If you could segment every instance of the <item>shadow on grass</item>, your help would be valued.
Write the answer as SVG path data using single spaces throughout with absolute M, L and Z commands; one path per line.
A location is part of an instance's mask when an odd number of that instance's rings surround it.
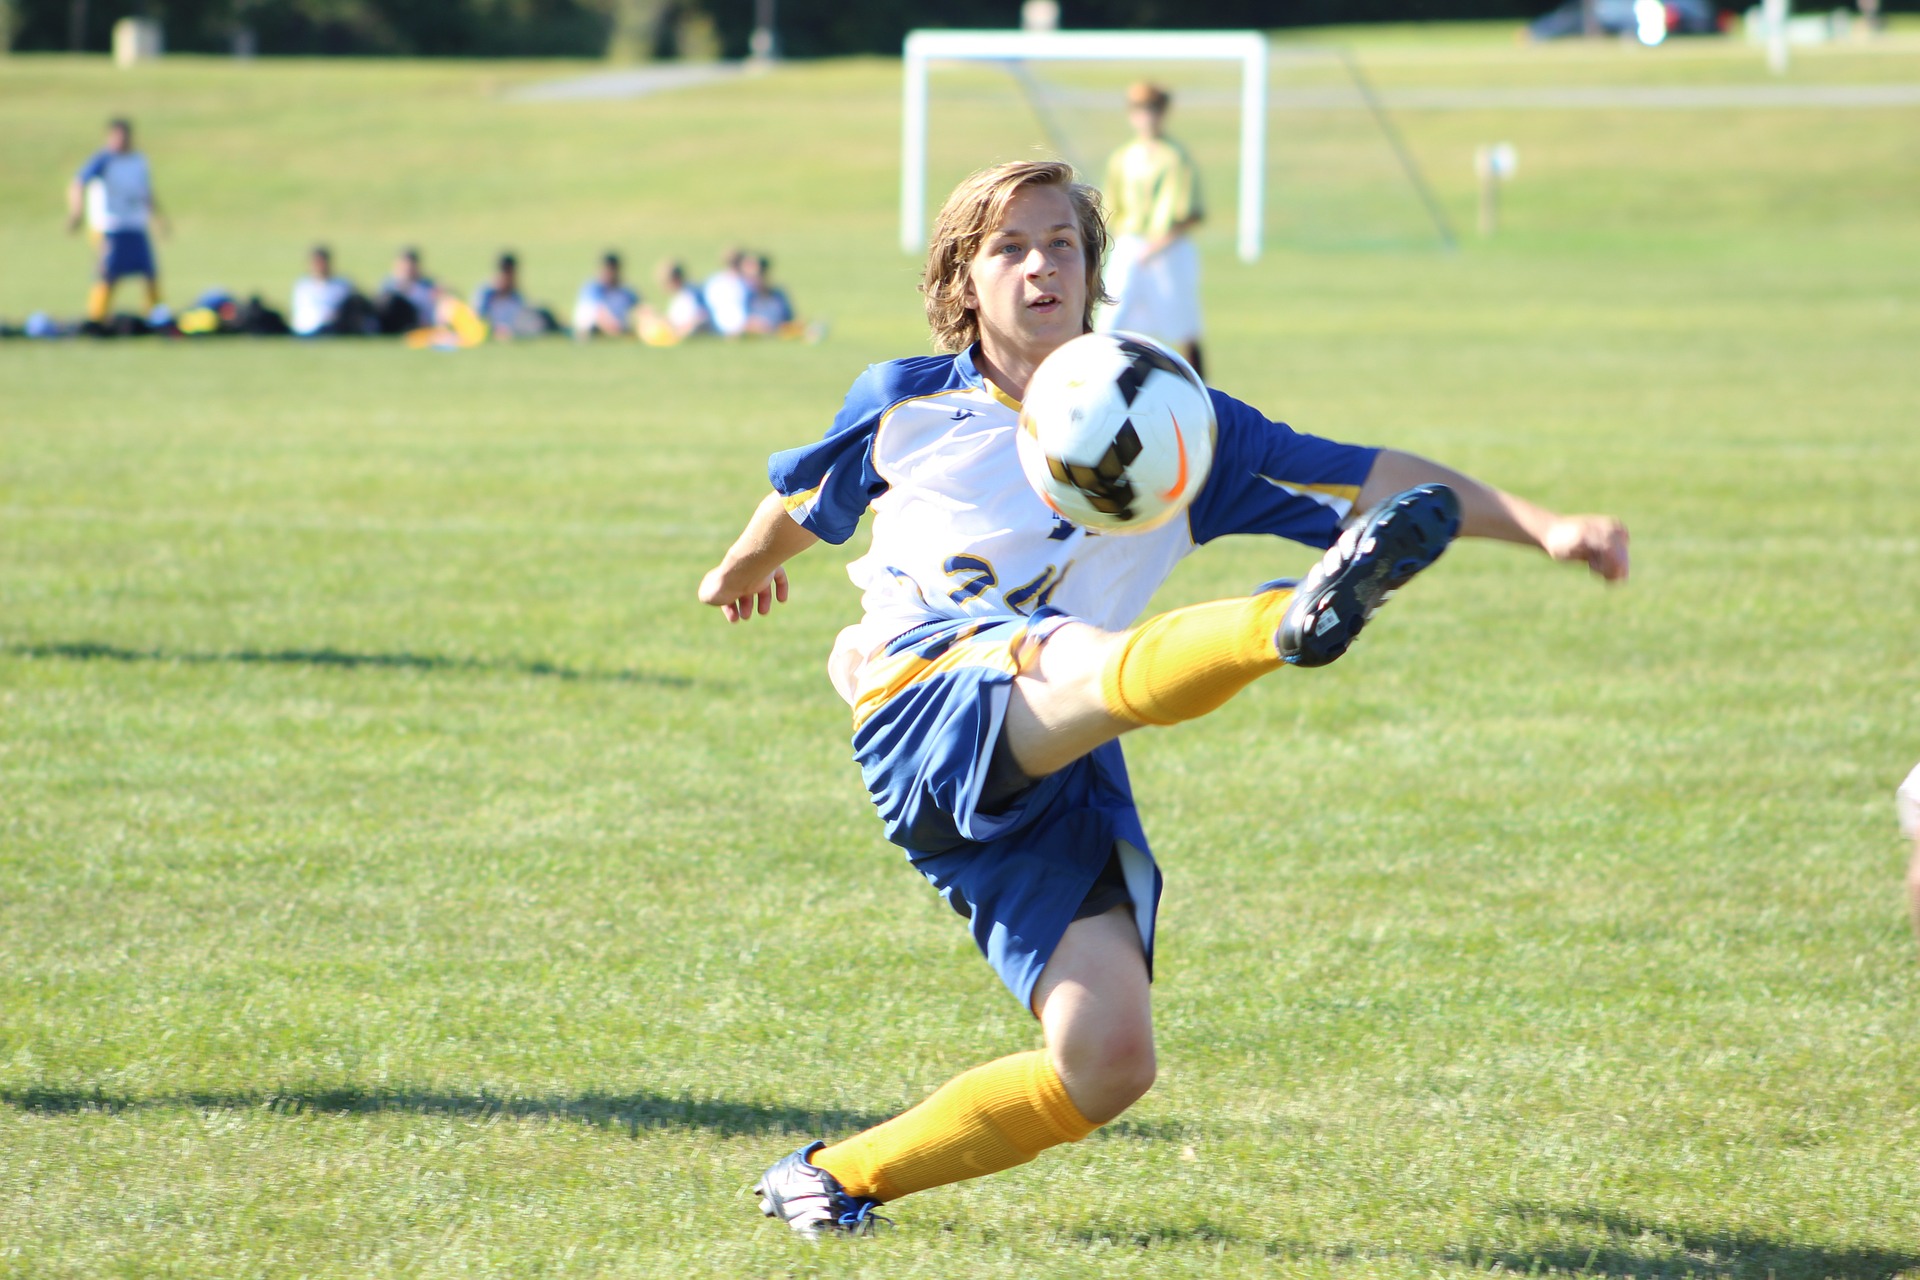
M 1540 1203 L 1517 1203 L 1503 1207 L 1502 1215 L 1516 1220 L 1522 1229 L 1548 1236 L 1563 1226 L 1603 1229 L 1606 1239 L 1599 1244 L 1479 1249 L 1449 1258 L 1479 1268 L 1529 1274 L 1538 1269 L 1584 1275 L 1612 1277 L 1721 1277 L 1736 1280 L 1884 1280 L 1920 1269 L 1920 1253 L 1858 1246 L 1835 1246 L 1779 1239 L 1753 1232 L 1677 1225 L 1589 1206 L 1557 1206 Z
M 1276 1261 L 1387 1265 L 1424 1272 L 1448 1265 L 1497 1274 L 1554 1274 L 1642 1280 L 1659 1277 L 1697 1277 L 1715 1280 L 1888 1280 L 1920 1270 L 1920 1253 L 1858 1246 L 1836 1246 L 1780 1239 L 1754 1232 L 1678 1226 L 1597 1208 L 1514 1204 L 1500 1208 L 1500 1215 L 1516 1222 L 1520 1235 L 1569 1236 L 1568 1228 L 1601 1228 L 1607 1239 L 1597 1245 L 1504 1246 L 1433 1253 L 1391 1246 L 1321 1245 L 1308 1240 L 1256 1240 L 1207 1220 L 1177 1223 L 1101 1218 L 1072 1230 L 1071 1238 L 1085 1245 L 1126 1246 L 1147 1250 L 1175 1247 L 1254 1247 Z
M 800 1137 L 839 1137 L 870 1127 L 888 1117 L 837 1109 L 815 1109 L 668 1096 L 641 1091 L 626 1093 L 587 1092 L 567 1097 L 501 1097 L 490 1094 L 430 1090 L 334 1088 L 188 1092 L 135 1097 L 84 1089 L 36 1087 L 0 1090 L 0 1104 L 37 1114 L 116 1113 L 169 1109 L 263 1111 L 284 1115 L 315 1114 L 353 1115 L 387 1113 L 567 1120 L 596 1126 L 625 1128 L 633 1137 L 650 1130 L 701 1129 L 724 1136 L 785 1135 Z
M 215 653 L 133 649 L 94 642 L 19 644 L 0 647 L 0 653 L 34 659 L 98 660 L 125 663 L 147 662 L 198 665 L 224 664 L 317 666 L 351 670 L 363 668 L 441 672 L 502 673 L 551 678 L 563 681 L 623 683 L 682 688 L 693 685 L 690 678 L 632 670 L 592 671 L 539 661 L 495 661 L 406 652 L 392 653 L 358 653 L 325 647 L 313 649 L 241 650 Z

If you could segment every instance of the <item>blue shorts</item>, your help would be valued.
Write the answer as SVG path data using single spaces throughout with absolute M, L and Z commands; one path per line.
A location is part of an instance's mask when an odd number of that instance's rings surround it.
M 1023 647 L 1044 640 L 1067 617 L 1044 609 L 1034 616 L 928 622 L 895 639 L 861 669 L 855 701 L 854 755 L 888 836 L 969 924 L 976 944 L 1016 998 L 1030 1009 L 1033 987 L 1064 933 L 1111 859 L 1118 859 L 1151 969 L 1153 934 L 1162 881 L 1141 827 L 1118 742 L 1112 742 L 982 811 L 981 797 Z
M 131 276 L 152 278 L 158 274 L 148 234 L 142 229 L 104 232 L 99 255 L 99 278 L 109 283 Z

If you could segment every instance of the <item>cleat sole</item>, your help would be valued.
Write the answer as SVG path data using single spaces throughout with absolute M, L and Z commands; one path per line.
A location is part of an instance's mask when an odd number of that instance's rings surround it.
M 1436 484 L 1421 486 L 1393 496 L 1366 517 L 1363 524 L 1342 537 L 1301 586 L 1302 595 L 1289 610 L 1274 640 L 1284 662 L 1299 666 L 1323 666 L 1342 656 L 1377 610 L 1397 589 L 1434 563 L 1460 531 L 1461 514 L 1457 497 L 1449 487 Z

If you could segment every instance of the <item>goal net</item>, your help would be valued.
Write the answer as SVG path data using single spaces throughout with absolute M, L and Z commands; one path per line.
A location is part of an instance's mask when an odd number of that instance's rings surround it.
M 1066 159 L 1094 183 L 1102 181 L 1108 156 L 1129 138 L 1124 91 L 1134 80 L 1153 80 L 1173 94 L 1167 132 L 1188 149 L 1200 171 L 1208 218 L 1196 235 L 1203 248 L 1230 250 L 1250 262 L 1266 248 L 1331 249 L 1451 247 L 1453 231 L 1357 64 L 1340 49 L 1274 46 L 1255 32 L 1059 32 L 917 31 L 905 45 L 901 239 L 908 251 L 923 247 L 931 210 L 960 177 L 984 164 L 1043 156 Z

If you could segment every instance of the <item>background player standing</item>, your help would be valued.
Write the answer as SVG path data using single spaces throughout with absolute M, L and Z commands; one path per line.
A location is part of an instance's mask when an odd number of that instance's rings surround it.
M 877 364 L 856 380 L 825 439 L 771 458 L 772 489 L 698 593 L 735 623 L 788 598 L 784 562 L 821 540 L 845 542 L 872 506 L 872 551 L 848 570 L 864 591 L 864 619 L 839 634 L 829 666 L 835 686 L 853 708 L 855 757 L 889 836 L 961 916 L 1007 988 L 1040 1022 L 1045 1046 L 965 1071 L 908 1112 L 831 1146 L 815 1141 L 777 1162 L 758 1183 L 763 1211 L 806 1233 L 862 1230 L 877 1205 L 918 1191 L 1009 1168 L 1114 1119 L 1149 1089 L 1155 1077 L 1149 970 L 1162 881 L 1135 810 L 1117 738 L 1137 728 L 1199 718 L 1282 665 L 1317 666 L 1337 659 L 1386 596 L 1436 559 L 1456 532 L 1524 543 L 1613 579 L 1627 576 L 1626 530 L 1609 516 L 1560 516 L 1418 457 L 1305 436 L 1214 390 L 1219 427 L 1213 469 L 1184 518 L 1129 537 L 1096 537 L 1056 516 L 1025 481 L 1016 450 L 1019 400 L 1042 359 L 1089 327 L 1106 240 L 1098 195 L 1059 163 L 1013 163 L 974 173 L 951 194 L 936 221 L 922 288 L 939 355 Z M 1248 595 L 1172 611 L 1127 629 L 1180 559 L 1204 542 L 1232 533 L 1268 533 L 1331 549 L 1299 585 L 1272 582 Z
M 132 276 L 144 279 L 149 312 L 161 302 L 156 261 L 148 232 L 150 223 L 162 219 L 146 157 L 132 148 L 132 124 L 122 117 L 109 122 L 104 146 L 83 165 L 67 188 L 68 231 L 77 231 L 84 221 L 93 239 L 97 255 L 96 278 L 88 296 L 87 319 L 102 322 L 110 315 L 113 289 L 120 279 Z
M 1098 327 L 1143 333 L 1180 348 L 1196 371 L 1206 377 L 1199 340 L 1203 329 L 1199 295 L 1199 255 L 1188 234 L 1204 217 L 1197 171 L 1185 149 L 1163 133 L 1171 95 L 1158 85 L 1140 81 L 1128 91 L 1128 117 L 1136 137 L 1113 154 L 1108 164 L 1104 191 L 1113 243 L 1106 274 L 1114 302 L 1100 314 Z

